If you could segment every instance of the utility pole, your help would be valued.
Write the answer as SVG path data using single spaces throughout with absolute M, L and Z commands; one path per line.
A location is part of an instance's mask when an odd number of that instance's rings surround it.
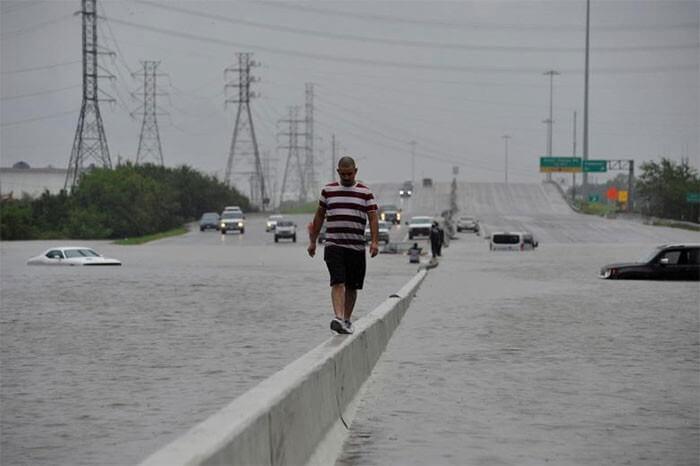
M 505 184 L 508 184 L 508 141 L 511 137 L 512 136 L 506 134 L 501 137 L 504 139 L 505 145 L 505 173 L 504 171 Z
M 156 117 L 157 113 L 156 96 L 166 94 L 158 94 L 157 89 L 156 77 L 163 75 L 156 73 L 157 68 L 161 62 L 155 61 L 142 61 L 143 69 L 143 106 L 142 123 L 136 159 L 136 164 L 142 163 L 146 158 L 151 157 L 162 166 L 164 165 L 160 136 Z M 142 74 L 134 74 L 134 78 Z
M 553 152 L 552 144 L 553 134 L 553 76 L 561 74 L 557 71 L 553 70 L 549 70 L 543 73 L 544 75 L 548 75 L 550 79 L 550 88 L 549 111 L 549 118 L 544 122 L 548 124 L 547 138 L 547 156 L 552 158 Z M 551 173 L 547 173 L 547 181 L 551 181 Z
M 269 201 L 266 191 L 265 180 L 253 123 L 250 99 L 259 96 L 250 90 L 251 84 L 260 80 L 251 75 L 251 68 L 260 65 L 251 59 L 253 53 L 237 53 L 238 68 L 226 68 L 224 72 L 225 78 L 228 73 L 237 73 L 238 77 L 237 81 L 226 83 L 225 90 L 229 88 L 237 88 L 239 96 L 229 99 L 225 99 L 225 103 L 237 103 L 238 107 L 224 180 L 227 185 L 232 185 L 232 169 L 235 156 L 237 152 L 237 144 L 242 133 L 247 130 L 249 134 L 254 158 L 254 172 L 257 177 L 257 187 L 259 187 L 259 199 L 250 199 L 254 204 L 257 200 L 263 212 Z M 245 154 L 239 149 L 238 155 Z
M 577 130 L 577 111 L 574 111 L 573 118 L 573 147 L 572 156 L 576 158 L 577 140 L 576 142 Z M 576 172 L 572 172 L 572 202 L 575 202 L 576 196 Z
M 413 187 L 412 189 L 415 189 L 415 155 L 416 141 L 412 140 L 409 144 L 411 145 L 412 159 L 412 163 L 411 180 Z
M 303 194 L 304 199 L 308 199 L 309 191 L 314 192 L 318 189 L 315 173 L 314 152 L 314 87 L 313 83 L 305 83 L 305 138 L 305 173 L 306 182 L 304 183 L 305 191 Z
M 111 169 L 112 165 L 98 102 L 103 101 L 115 102 L 113 98 L 99 99 L 98 78 L 105 78 L 114 79 L 113 74 L 99 75 L 101 68 L 98 62 L 98 55 L 114 55 L 113 52 L 98 47 L 97 22 L 98 18 L 96 0 L 82 0 L 82 10 L 78 13 L 82 14 L 82 103 L 64 185 L 64 189 L 70 191 L 75 187 L 83 170 L 84 164 L 91 158 L 94 164 Z
M 306 121 L 298 118 L 299 110 L 299 106 L 289 106 L 289 118 L 285 120 L 279 120 L 278 123 L 287 123 L 289 126 L 288 132 L 278 133 L 278 136 L 288 136 L 288 145 L 279 147 L 283 149 L 288 149 L 288 152 L 279 199 L 281 204 L 284 200 L 284 196 L 287 190 L 287 184 L 290 173 L 290 166 L 293 171 L 294 161 L 296 164 L 298 179 L 298 201 L 304 201 L 306 193 L 305 178 L 300 155 L 300 151 L 307 147 L 299 145 L 299 137 L 305 134 L 298 131 L 298 125 Z
M 584 110 L 583 133 L 583 161 L 588 161 L 588 156 L 589 145 L 588 136 L 588 126 L 589 116 L 588 111 L 589 89 L 589 53 L 590 17 L 590 0 L 586 0 L 586 23 L 585 46 L 585 68 L 584 91 Z M 582 195 L 585 201 L 587 200 L 588 190 L 588 179 L 587 172 L 583 172 L 582 177 Z

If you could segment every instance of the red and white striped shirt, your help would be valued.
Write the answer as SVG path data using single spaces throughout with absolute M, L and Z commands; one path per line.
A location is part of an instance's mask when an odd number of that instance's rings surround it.
M 361 251 L 365 249 L 364 231 L 368 216 L 368 212 L 377 210 L 377 204 L 373 194 L 366 185 L 356 182 L 353 186 L 347 187 L 336 181 L 325 185 L 321 192 L 319 203 L 326 211 L 326 243 Z

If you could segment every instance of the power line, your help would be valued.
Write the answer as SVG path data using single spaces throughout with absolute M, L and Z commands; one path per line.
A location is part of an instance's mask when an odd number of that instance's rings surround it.
M 166 35 L 192 40 L 216 44 L 224 46 L 251 49 L 286 56 L 296 56 L 323 61 L 350 64 L 396 68 L 414 70 L 425 70 L 473 73 L 523 73 L 532 74 L 540 72 L 540 68 L 518 68 L 478 66 L 441 65 L 410 63 L 386 60 L 377 60 L 362 58 L 304 52 L 288 49 L 282 49 L 230 41 L 137 23 L 112 18 L 113 23 Z M 595 71 L 600 74 L 611 73 L 627 74 L 634 73 L 674 72 L 697 71 L 697 65 L 688 64 L 686 65 L 665 65 L 620 69 L 622 68 L 599 68 Z M 582 69 L 563 69 L 562 72 L 574 74 L 582 72 Z
M 565 32 L 572 31 L 581 31 L 585 29 L 582 24 L 571 24 L 567 25 L 561 24 L 504 24 L 467 22 L 461 23 L 439 20 L 403 18 L 395 16 L 361 13 L 354 11 L 343 11 L 325 8 L 313 7 L 298 3 L 293 3 L 262 1 L 253 1 L 255 5 L 327 15 L 338 16 L 345 18 L 354 18 L 373 21 L 408 24 L 444 28 L 467 29 L 481 29 L 510 30 L 514 29 L 540 31 L 545 30 L 552 30 Z M 698 29 L 698 22 L 684 22 L 675 24 L 661 25 L 657 24 L 651 25 L 620 25 L 598 26 L 590 29 L 601 31 L 609 31 L 613 32 L 626 31 L 681 29 Z
M 0 124 L 2 128 L 18 125 L 33 122 L 57 118 L 69 114 L 75 114 L 75 109 L 67 111 L 52 114 L 40 117 L 38 117 L 22 120 L 5 123 Z
M 278 25 L 217 15 L 173 6 L 160 4 L 156 2 L 145 0 L 137 0 L 138 3 L 191 16 L 226 22 L 231 24 L 242 25 L 261 29 L 307 36 L 368 43 L 377 43 L 395 46 L 413 47 L 433 49 L 500 52 L 536 52 L 551 53 L 555 52 L 568 53 L 582 53 L 583 47 L 578 46 L 574 47 L 552 46 L 548 47 L 524 46 L 479 45 L 459 43 L 443 43 L 423 41 L 362 36 L 353 34 L 333 32 L 325 32 L 282 25 Z M 692 49 L 700 49 L 700 43 L 696 42 L 691 44 L 667 45 L 635 46 L 597 47 L 596 52 L 622 52 L 626 53 L 636 51 L 654 51 Z
M 68 14 L 57 18 L 19 29 L 10 31 L 5 31 L 0 34 L 0 37 L 5 40 L 26 34 L 35 30 L 39 28 L 63 21 L 63 20 L 73 17 L 73 14 Z
M 2 101 L 12 100 L 25 98 L 54 93 L 77 88 L 81 87 L 81 85 L 78 84 L 74 85 L 56 89 L 45 90 L 32 93 L 14 96 L 2 97 L 0 99 Z
M 58 67 L 79 64 L 83 62 L 80 60 L 75 60 L 73 61 L 65 62 L 48 65 L 34 67 L 8 71 L 2 71 L 0 74 L 5 75 L 15 74 L 36 71 L 50 69 Z

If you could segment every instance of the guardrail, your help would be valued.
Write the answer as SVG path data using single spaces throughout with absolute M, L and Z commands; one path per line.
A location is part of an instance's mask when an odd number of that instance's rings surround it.
M 427 274 L 427 270 L 421 270 L 403 287 L 367 315 L 355 322 L 356 331 L 353 335 L 334 336 L 259 384 L 195 427 L 142 462 L 142 466 L 211 465 L 243 465 L 332 464 L 339 454 L 355 411 L 358 394 L 399 323 L 416 291 Z

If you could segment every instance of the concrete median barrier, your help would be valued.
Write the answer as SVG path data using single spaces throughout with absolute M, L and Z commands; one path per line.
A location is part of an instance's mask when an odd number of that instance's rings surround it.
M 334 462 L 341 449 L 354 413 L 359 393 L 426 275 L 427 270 L 421 270 L 399 291 L 355 323 L 356 330 L 353 335 L 334 336 L 259 384 L 195 427 L 142 462 L 142 466 L 211 465 L 270 465 L 330 464 Z

